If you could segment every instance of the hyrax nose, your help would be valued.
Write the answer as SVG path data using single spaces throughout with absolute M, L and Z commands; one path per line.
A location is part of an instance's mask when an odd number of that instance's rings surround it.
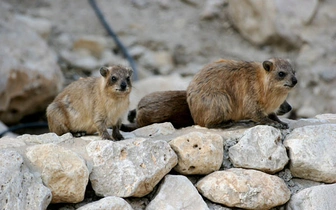
M 294 87 L 297 83 L 297 81 L 296 77 L 292 77 L 292 83 Z
M 121 90 L 125 90 L 127 86 L 126 82 L 124 80 L 120 85 Z

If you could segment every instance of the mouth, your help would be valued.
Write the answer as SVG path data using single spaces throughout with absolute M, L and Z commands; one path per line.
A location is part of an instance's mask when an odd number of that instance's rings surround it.
M 290 84 L 292 85 L 286 84 L 283 86 L 290 88 L 292 88 L 296 85 L 294 84 Z

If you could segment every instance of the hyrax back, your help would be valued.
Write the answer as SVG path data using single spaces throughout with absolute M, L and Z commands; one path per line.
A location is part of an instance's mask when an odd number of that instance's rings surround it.
M 220 60 L 206 66 L 199 72 L 194 77 L 187 89 L 187 100 L 191 114 L 196 124 L 210 128 L 219 128 L 230 127 L 233 122 L 244 120 L 251 120 L 260 124 L 270 125 L 279 128 L 288 128 L 287 124 L 279 120 L 275 113 L 279 109 L 280 105 L 284 103 L 289 91 L 296 85 L 297 81 L 294 70 L 289 62 L 284 59 L 274 58 L 261 63 L 229 60 Z
M 47 108 L 47 117 L 50 131 L 60 135 L 68 132 L 92 134 L 96 132 L 104 139 L 111 139 L 119 140 L 124 138 L 119 131 L 122 115 L 128 110 L 129 102 L 129 95 L 132 88 L 131 81 L 132 70 L 131 70 L 118 65 L 117 66 L 107 67 L 103 67 L 100 69 L 101 77 L 96 78 L 92 77 L 79 79 L 79 80 L 72 83 L 63 90 Z M 113 130 L 112 139 L 106 128 L 111 126 Z
M 175 128 L 179 128 L 189 126 L 194 124 L 189 109 L 186 99 L 186 91 L 182 90 L 180 91 L 159 91 L 151 93 L 143 97 L 139 102 L 136 111 L 136 119 L 135 123 L 126 125 L 122 125 L 121 130 L 126 131 L 131 131 L 154 123 L 171 122 Z

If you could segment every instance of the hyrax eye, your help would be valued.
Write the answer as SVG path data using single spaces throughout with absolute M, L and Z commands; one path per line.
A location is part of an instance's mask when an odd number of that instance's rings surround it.
M 117 79 L 114 75 L 113 77 L 112 75 L 111 80 L 113 82 L 117 81 Z
M 280 72 L 279 71 L 278 76 L 282 78 L 286 76 L 286 73 L 284 72 Z

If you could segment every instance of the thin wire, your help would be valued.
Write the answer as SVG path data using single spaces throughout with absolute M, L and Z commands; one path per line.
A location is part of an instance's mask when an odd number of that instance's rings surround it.
M 89 0 L 90 5 L 91 5 L 95 12 L 97 16 L 101 23 L 104 27 L 108 33 L 113 39 L 119 48 L 122 52 L 124 56 L 129 62 L 130 65 L 134 72 L 133 71 L 134 77 L 133 78 L 135 81 L 138 80 L 138 73 L 136 65 L 134 60 L 130 54 L 129 53 L 127 49 L 120 40 L 117 35 L 110 26 L 107 22 L 103 14 L 97 4 L 95 0 Z

